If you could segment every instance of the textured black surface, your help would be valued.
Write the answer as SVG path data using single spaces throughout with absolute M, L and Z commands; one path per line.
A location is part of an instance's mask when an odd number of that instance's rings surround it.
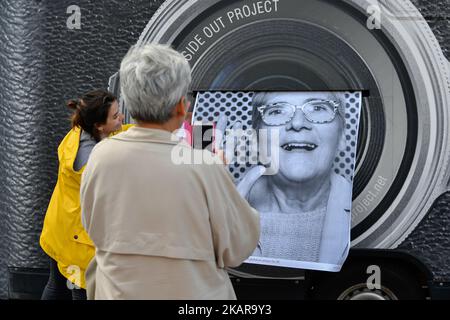
M 41 100 L 45 87 L 43 75 L 45 67 L 42 57 L 44 48 L 42 25 L 43 16 L 38 4 L 25 1 L 4 1 L 0 3 L 1 21 L 1 52 L 1 68 L 0 137 L 1 152 L 0 159 L 1 192 L 0 196 L 1 242 L 1 268 L 0 273 L 1 297 L 5 297 L 6 287 L 6 264 L 13 263 L 19 266 L 30 265 L 42 266 L 42 254 L 36 244 L 38 232 L 42 218 L 42 211 L 49 192 L 41 192 L 50 188 L 51 172 L 56 166 L 47 164 L 54 163 L 54 157 L 49 156 L 50 152 L 49 143 L 38 149 L 38 145 L 49 136 L 43 117 L 47 110 Z M 56 121 L 53 115 L 49 120 Z
M 38 241 L 46 208 L 56 180 L 57 164 L 56 148 L 69 127 L 69 111 L 63 106 L 66 100 L 92 88 L 106 87 L 109 76 L 118 70 L 120 61 L 131 44 L 135 43 L 153 13 L 162 1 L 140 0 L 79 0 L 75 2 L 81 9 L 81 30 L 67 30 L 66 23 L 68 6 L 75 3 L 70 0 L 46 1 L 34 0 L 2 0 L 0 4 L 0 114 L 0 277 L 0 298 L 7 298 L 6 266 L 39 268 L 47 266 L 47 258 L 39 247 Z M 449 204 L 450 196 L 446 195 L 438 201 L 437 205 L 401 247 L 419 255 L 431 268 L 437 278 L 450 278 L 450 238 L 448 232 L 450 211 Z M 450 0 L 438 1 L 413 0 L 420 8 L 439 40 L 447 57 L 450 58 Z
M 446 193 L 438 198 L 430 211 L 427 215 L 409 236 L 399 248 L 407 251 L 417 257 L 428 266 L 433 274 L 436 281 L 448 282 L 450 277 L 450 200 L 450 193 Z
M 412 3 L 415 4 L 421 13 L 425 18 L 432 29 L 441 46 L 445 56 L 450 60 L 450 0 L 411 0 Z

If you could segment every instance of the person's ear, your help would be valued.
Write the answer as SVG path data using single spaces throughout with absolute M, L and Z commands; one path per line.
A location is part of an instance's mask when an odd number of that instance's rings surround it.
M 175 115 L 177 116 L 186 117 L 188 111 L 190 106 L 190 102 L 187 100 L 185 96 L 183 96 L 178 103 L 175 108 Z
M 104 127 L 103 129 L 104 124 L 96 123 L 94 125 L 97 130 L 99 133 L 103 133 Z
M 186 118 L 186 122 L 187 120 L 190 124 L 192 122 L 192 118 L 193 114 L 192 112 L 187 112 Z

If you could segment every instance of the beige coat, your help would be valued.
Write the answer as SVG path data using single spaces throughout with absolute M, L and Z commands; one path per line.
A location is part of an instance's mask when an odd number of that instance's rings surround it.
M 236 299 L 227 271 L 223 268 L 238 266 L 250 255 L 256 246 L 259 236 L 259 215 L 238 193 L 225 167 L 221 164 L 175 164 L 173 160 L 177 154 L 195 152 L 196 156 L 205 155 L 207 151 L 193 151 L 188 145 L 178 144 L 169 132 L 135 127 L 112 138 L 105 139 L 94 148 L 82 178 L 81 191 L 82 218 L 83 224 L 96 247 L 96 254 L 86 273 L 88 297 L 98 299 Z

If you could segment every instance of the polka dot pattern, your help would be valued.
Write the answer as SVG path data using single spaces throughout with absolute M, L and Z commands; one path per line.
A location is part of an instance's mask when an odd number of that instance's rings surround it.
M 253 92 L 198 92 L 193 117 L 193 121 L 206 123 L 211 122 L 217 122 L 220 115 L 224 113 L 227 117 L 227 129 L 230 129 L 236 122 L 240 122 L 245 133 L 241 139 L 245 144 L 245 148 L 242 144 L 241 149 L 247 150 L 245 157 L 241 157 L 239 163 L 235 163 L 228 168 L 237 183 L 253 165 L 247 162 L 255 163 L 255 157 L 250 157 L 249 147 L 251 139 L 250 135 L 251 131 L 252 108 L 251 104 Z M 344 103 L 345 109 L 345 130 L 344 134 L 346 146 L 344 150 L 339 150 L 333 164 L 333 170 L 338 174 L 343 176 L 349 180 L 353 180 L 354 168 L 361 101 L 361 92 L 344 92 L 345 99 Z M 250 159 L 244 164 L 240 162 L 246 159 Z M 237 156 L 238 154 L 243 151 L 237 151 Z

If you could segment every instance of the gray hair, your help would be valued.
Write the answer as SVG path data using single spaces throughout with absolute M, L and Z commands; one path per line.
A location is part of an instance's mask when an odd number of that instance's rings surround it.
M 168 121 L 174 108 L 184 95 L 186 97 L 191 80 L 191 70 L 189 64 L 182 54 L 176 51 L 167 45 L 153 43 L 140 47 L 132 46 L 121 62 L 120 71 L 120 80 L 121 92 L 126 107 L 134 119 L 146 122 L 161 123 Z
M 261 124 L 262 120 L 260 113 L 257 108 L 265 104 L 268 100 L 268 95 L 273 92 L 255 92 L 252 97 L 252 128 L 259 129 Z M 328 92 L 329 99 L 336 101 L 339 103 L 337 116 L 340 120 L 341 128 L 345 128 L 345 95 L 340 92 Z

